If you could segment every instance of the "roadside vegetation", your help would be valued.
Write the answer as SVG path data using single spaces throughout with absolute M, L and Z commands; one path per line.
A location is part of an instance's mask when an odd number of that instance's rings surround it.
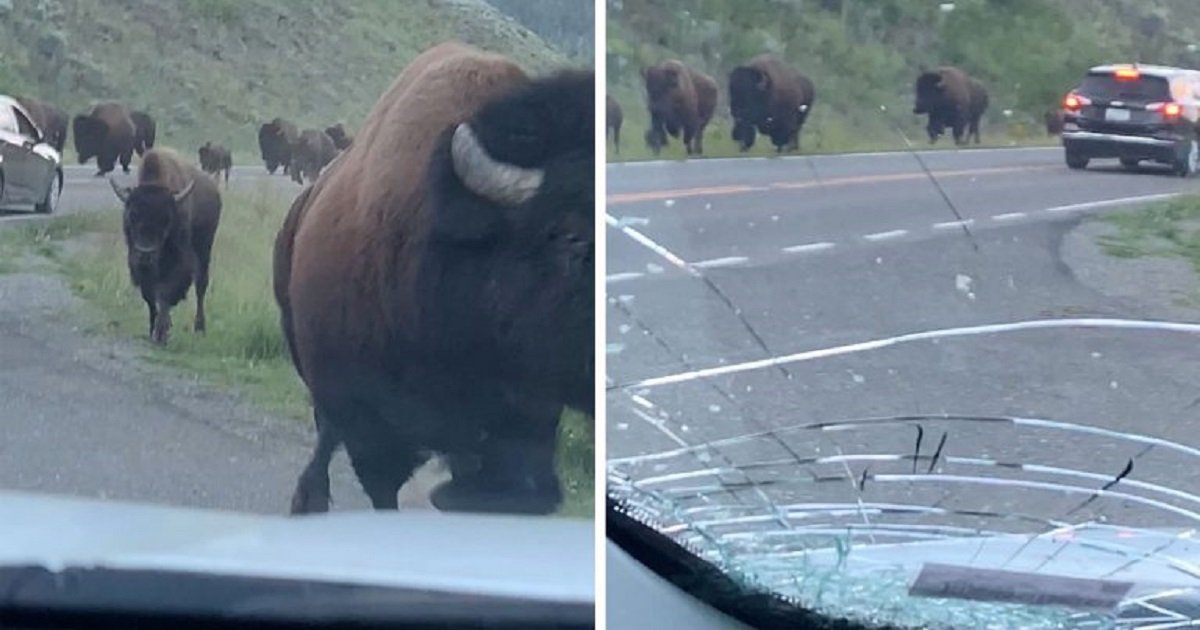
M 1045 135 L 1043 113 L 1056 105 L 1087 68 L 1100 63 L 1136 61 L 1200 67 L 1200 3 L 1190 0 L 957 0 L 951 3 L 925 0 L 608 0 L 607 79 L 610 93 L 621 103 L 625 118 L 620 156 L 613 155 L 610 140 L 610 161 L 650 158 L 642 137 L 648 122 L 639 69 L 667 58 L 676 58 L 714 77 L 722 88 L 716 114 L 705 137 L 705 155 L 716 157 L 740 155 L 731 140 L 726 87 L 729 70 L 760 53 L 774 53 L 814 80 L 816 95 L 813 111 L 801 134 L 801 153 L 905 149 L 904 135 L 918 147 L 928 147 L 923 120 L 911 114 L 913 83 L 921 68 L 953 63 L 984 82 L 990 91 L 990 105 L 982 127 L 985 146 L 1052 144 L 1055 140 Z M 684 153 L 675 139 L 662 158 L 682 158 Z M 757 145 L 748 155 L 772 155 L 772 147 Z M 947 148 L 953 143 L 945 137 L 935 147 Z M 942 11 L 942 4 L 954 4 L 953 11 Z
M 86 322 L 90 333 L 116 336 L 139 345 L 145 360 L 194 375 L 215 386 L 240 392 L 267 411 L 300 422 L 311 422 L 308 395 L 292 366 L 281 331 L 272 289 L 272 255 L 274 238 L 291 200 L 263 183 L 256 189 L 244 189 L 224 194 L 224 208 L 213 251 L 211 279 L 207 302 L 208 330 L 203 336 L 191 331 L 195 292 L 172 311 L 174 324 L 168 344 L 160 349 L 149 343 L 146 305 L 129 281 L 119 208 L 73 215 L 0 230 L 0 261 L 10 261 L 0 273 L 17 270 L 15 261 L 32 254 L 67 276 L 75 293 L 95 307 L 97 317 Z M 588 518 L 593 514 L 594 433 L 591 420 L 581 414 L 566 413 L 560 429 L 559 466 L 567 497 L 561 513 Z
M 1129 258 L 1153 256 L 1183 258 L 1200 274 L 1200 195 L 1189 195 L 1134 210 L 1107 215 L 1104 219 L 1115 227 L 1115 233 L 1099 237 L 1099 243 L 1107 254 L 1118 257 Z
M 572 31 L 574 22 L 554 19 L 579 12 L 577 0 L 540 1 L 536 25 L 567 47 L 556 47 L 484 0 L 357 0 L 345 2 L 296 2 L 289 0 L 104 0 L 0 0 L 0 94 L 26 94 L 49 100 L 75 116 L 102 100 L 120 100 L 149 113 L 157 119 L 159 143 L 176 147 L 195 160 L 195 150 L 208 139 L 232 150 L 236 164 L 257 163 L 257 125 L 280 115 L 305 128 L 321 128 L 342 121 L 353 134 L 374 102 L 411 58 L 436 43 L 452 38 L 508 55 L 534 72 L 569 64 L 591 63 L 593 37 L 589 19 L 587 32 Z M 67 149 L 68 161 L 75 161 L 74 149 Z

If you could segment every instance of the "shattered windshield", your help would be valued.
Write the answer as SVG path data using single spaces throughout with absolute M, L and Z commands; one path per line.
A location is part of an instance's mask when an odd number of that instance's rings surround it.
M 607 492 L 620 510 L 755 593 L 770 593 L 807 610 L 872 628 L 1175 628 L 1200 620 L 1200 477 L 1190 473 L 1200 462 L 1200 352 L 1200 200 L 1191 137 L 1162 142 L 1099 138 L 1051 124 L 1063 98 L 1094 66 L 1135 61 L 1196 68 L 1200 60 L 1183 44 L 1153 48 L 1148 37 L 1200 19 L 1191 3 L 1084 2 L 959 3 L 744 2 L 609 2 L 609 151 L 607 203 Z M 668 106 L 652 103 L 648 83 L 672 61 L 685 66 L 691 87 Z M 730 102 L 762 103 L 734 120 Z M 707 106 L 702 95 L 714 84 L 715 104 Z

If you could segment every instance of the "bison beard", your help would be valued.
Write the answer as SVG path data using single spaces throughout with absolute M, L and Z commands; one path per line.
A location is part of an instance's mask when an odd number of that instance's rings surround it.
M 416 57 L 374 108 L 357 139 L 317 182 L 304 190 L 293 205 L 276 240 L 275 289 L 285 336 L 296 368 L 312 394 L 318 438 L 311 461 L 300 475 L 292 502 L 292 513 L 327 511 L 330 501 L 328 468 L 333 452 L 344 443 L 361 485 L 377 509 L 397 509 L 397 491 L 432 453 L 445 454 L 453 479 L 435 491 L 431 500 L 441 510 L 549 513 L 562 501 L 554 464 L 558 420 L 565 405 L 593 412 L 594 90 L 591 72 L 568 72 L 531 82 L 510 61 L 450 42 Z
M 195 283 L 197 303 L 194 326 L 197 333 L 205 330 L 204 302 L 208 281 L 210 254 L 220 214 L 221 200 L 214 183 L 198 169 L 185 163 L 173 153 L 157 148 L 147 152 L 139 172 L 138 185 L 132 188 L 124 187 L 109 179 L 114 191 L 124 205 L 123 224 L 131 281 L 139 290 L 148 308 L 151 341 L 160 344 L 166 343 L 171 325 L 169 310 L 185 298 L 191 285 Z

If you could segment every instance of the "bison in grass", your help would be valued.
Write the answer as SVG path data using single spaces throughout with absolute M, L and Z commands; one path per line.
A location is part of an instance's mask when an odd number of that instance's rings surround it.
M 342 123 L 337 124 L 327 127 L 324 131 L 333 142 L 337 150 L 340 151 L 347 149 L 353 141 L 353 137 L 348 135 Z
M 41 131 L 45 141 L 61 153 L 64 149 L 68 131 L 69 119 L 67 113 L 50 103 L 30 97 L 16 97 L 17 101 L 25 108 L 32 118 L 34 123 Z
M 443 43 L 415 57 L 373 107 L 354 144 L 295 200 L 276 239 L 274 284 L 283 330 L 296 369 L 312 395 L 318 437 L 312 459 L 300 475 L 290 508 L 294 514 L 327 511 L 330 499 L 328 467 L 335 449 L 344 444 L 361 485 L 376 509 L 397 509 L 398 490 L 433 452 L 444 455 L 453 478 L 433 491 L 432 504 L 442 510 L 550 513 L 562 500 L 554 462 L 557 429 L 564 406 L 594 412 L 594 73 L 571 70 L 532 80 L 510 60 L 456 43 Z
M 269 173 L 274 174 L 277 168 L 282 166 L 284 175 L 288 174 L 292 158 L 292 147 L 299 137 L 298 129 L 294 124 L 281 118 L 276 118 L 270 122 L 262 124 L 258 134 L 258 142 L 262 158 Z
M 932 71 L 925 71 L 918 76 L 915 87 L 915 101 L 913 114 L 928 114 L 927 131 L 931 144 L 935 143 L 946 128 L 950 128 L 956 145 L 965 145 L 972 135 L 978 145 L 980 141 L 980 122 L 989 102 L 987 90 L 982 84 L 958 68 L 948 66 Z
M 606 127 L 606 131 L 611 130 L 613 138 L 615 153 L 619 156 L 620 146 L 620 132 L 623 122 L 623 112 L 618 102 L 611 96 L 607 96 Z
M 80 164 L 84 164 L 95 156 L 98 164 L 97 177 L 112 172 L 118 159 L 124 172 L 128 173 L 134 150 L 135 128 L 127 107 L 117 103 L 104 103 L 94 107 L 89 114 L 76 116 L 72 122 L 75 146 Z
M 221 145 L 214 145 L 210 142 L 206 142 L 198 151 L 200 166 L 203 171 L 211 175 L 216 179 L 220 179 L 221 173 L 224 173 L 224 181 L 227 187 L 232 164 L 232 157 L 230 151 Z
M 130 118 L 134 126 L 134 149 L 139 157 L 143 157 L 145 153 L 154 147 L 156 136 L 156 124 L 153 118 L 145 112 L 135 110 L 130 112 Z
M 194 282 L 196 295 L 195 332 L 205 331 L 204 301 L 209 279 L 210 254 L 221 212 L 221 199 L 215 181 L 168 149 L 152 149 L 142 158 L 136 187 L 125 187 L 110 179 L 114 192 L 124 205 L 123 228 L 127 251 L 127 260 L 132 282 L 139 289 L 148 308 L 151 340 L 159 345 L 167 342 L 171 326 L 170 309 L 184 299 Z
M 1045 111 L 1044 119 L 1047 136 L 1057 136 L 1061 135 L 1065 121 L 1065 115 L 1062 109 L 1058 108 Z
M 338 152 L 333 140 L 324 132 L 312 129 L 302 131 L 292 150 L 292 162 L 290 168 L 291 177 L 297 184 L 303 184 L 306 178 L 310 183 L 315 181 L 321 170 L 337 156 Z
M 642 72 L 651 121 L 644 140 L 657 156 L 669 137 L 681 137 L 688 155 L 699 155 L 703 153 L 703 133 L 715 110 L 718 90 L 716 82 L 709 76 L 693 70 L 676 60 L 668 60 L 653 66 L 644 68 Z
M 790 69 L 772 55 L 766 54 L 756 57 L 731 71 L 729 79 L 730 110 L 733 121 L 732 137 L 743 153 L 753 147 L 757 133 L 763 133 L 770 138 L 778 153 L 799 150 L 799 134 L 811 110 L 815 97 L 814 85 L 806 76 Z

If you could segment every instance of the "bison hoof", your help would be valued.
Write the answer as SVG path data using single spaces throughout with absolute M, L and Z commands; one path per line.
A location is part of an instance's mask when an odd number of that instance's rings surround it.
M 302 483 L 296 489 L 291 501 L 290 511 L 292 515 L 323 513 L 329 512 L 330 502 L 330 497 L 328 492 L 305 487 Z
M 194 331 L 201 334 L 205 333 L 206 329 L 206 323 L 203 317 L 197 317 L 194 323 Z

